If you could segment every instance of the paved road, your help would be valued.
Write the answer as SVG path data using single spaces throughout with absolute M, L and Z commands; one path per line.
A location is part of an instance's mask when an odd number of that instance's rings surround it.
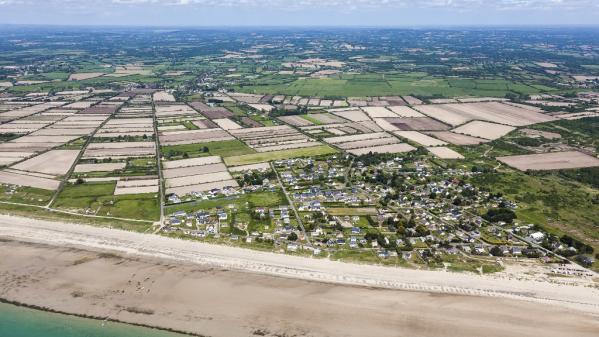
M 285 195 L 290 207 L 291 207 L 295 215 L 297 221 L 305 238 L 308 245 L 308 246 L 312 246 L 312 244 L 303 224 L 303 223 L 295 206 L 284 185 L 281 180 L 278 172 L 274 166 L 275 165 L 271 162 L 270 164 L 272 169 L 275 173 L 277 177 L 278 182 L 282 189 Z

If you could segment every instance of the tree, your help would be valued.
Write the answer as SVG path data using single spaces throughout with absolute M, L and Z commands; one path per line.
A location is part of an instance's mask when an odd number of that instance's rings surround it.
M 484 219 L 490 222 L 501 222 L 501 221 L 509 224 L 513 222 L 513 220 L 517 217 L 515 213 L 510 209 L 504 208 L 492 208 L 494 209 L 489 209 L 485 215 L 482 215 Z
M 504 256 L 503 251 L 500 247 L 496 246 L 495 246 L 490 249 L 491 256 L 492 255 L 498 257 Z
M 421 225 L 418 225 L 415 230 L 416 230 L 417 235 L 421 237 L 424 236 L 426 236 L 430 234 L 430 230 L 428 230 L 425 226 Z
M 203 147 L 203 152 L 205 153 L 209 152 L 209 148 L 206 146 Z
M 293 232 L 289 234 L 287 238 L 290 241 L 297 241 L 298 239 L 297 233 Z
M 412 228 L 416 226 L 415 218 L 413 214 L 412 214 L 409 219 L 407 225 L 408 228 Z

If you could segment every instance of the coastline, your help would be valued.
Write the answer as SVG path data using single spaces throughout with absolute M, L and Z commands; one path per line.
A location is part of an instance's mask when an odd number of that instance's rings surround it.
M 276 276 L 286 273 L 261 273 L 191 260 L 173 259 L 167 254 L 158 257 L 153 250 L 141 254 L 128 245 L 125 232 L 108 230 L 119 237 L 119 244 L 126 248 L 119 251 L 95 243 L 85 246 L 89 239 L 76 236 L 67 244 L 57 232 L 53 232 L 55 242 L 39 242 L 45 234 L 41 224 L 29 238 L 18 239 L 7 235 L 7 226 L 0 221 L 0 255 L 7 257 L 0 262 L 0 298 L 30 307 L 82 317 L 119 322 L 168 331 L 206 336 L 244 336 L 265 332 L 267 336 L 288 333 L 300 336 L 361 336 L 374 333 L 381 336 L 398 336 L 397 331 L 405 331 L 406 336 L 437 336 L 449 330 L 463 336 L 474 336 L 484 328 L 490 337 L 511 335 L 536 336 L 541 330 L 546 337 L 568 333 L 573 336 L 593 336 L 599 327 L 596 312 L 578 304 L 570 305 L 540 298 L 529 300 L 522 294 L 507 296 L 501 293 L 457 294 L 441 288 L 436 291 L 427 291 L 432 285 L 410 291 L 398 288 L 349 282 L 357 276 L 350 273 L 340 276 L 348 279 L 344 282 L 324 282 L 304 277 Z M 594 289 L 586 288 L 583 294 L 593 303 L 598 299 Z M 152 239 L 140 244 L 161 243 Z M 311 264 L 318 260 L 299 258 Z M 314 273 L 308 269 L 303 269 L 301 273 Z M 396 267 L 395 272 L 407 272 Z M 562 285 L 556 289 L 569 289 Z M 478 276 L 475 280 L 486 280 Z
M 179 334 L 183 336 L 198 337 L 207 337 L 203 335 L 191 332 L 179 331 L 175 329 L 138 323 L 132 323 L 118 320 L 107 317 L 92 316 L 70 312 L 67 312 L 54 309 L 50 307 L 34 305 L 10 300 L 0 297 L 0 304 L 5 304 L 13 306 L 50 313 L 86 319 L 94 320 L 99 322 L 106 321 L 123 324 L 144 328 Z
M 400 290 L 430 292 L 463 295 L 498 297 L 531 301 L 546 304 L 566 306 L 570 308 L 599 315 L 599 290 L 596 280 L 586 284 L 557 284 L 541 281 L 531 278 L 518 279 L 511 275 L 498 274 L 480 275 L 430 270 L 420 270 L 364 264 L 358 264 L 288 255 L 171 238 L 155 235 L 91 226 L 31 219 L 20 217 L 0 215 L 0 236 L 22 241 L 77 248 L 118 252 L 130 256 L 155 258 L 171 261 L 196 264 L 273 276 L 344 285 Z

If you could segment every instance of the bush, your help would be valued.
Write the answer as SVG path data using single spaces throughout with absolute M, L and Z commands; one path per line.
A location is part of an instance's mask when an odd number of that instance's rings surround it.
M 516 214 L 510 209 L 504 208 L 495 208 L 493 209 L 489 209 L 485 215 L 482 215 L 484 219 L 490 222 L 501 222 L 501 221 L 506 223 L 511 224 L 515 218 L 517 218 Z
M 504 256 L 503 251 L 500 247 L 496 246 L 495 246 L 490 249 L 490 254 L 497 257 L 501 257 Z

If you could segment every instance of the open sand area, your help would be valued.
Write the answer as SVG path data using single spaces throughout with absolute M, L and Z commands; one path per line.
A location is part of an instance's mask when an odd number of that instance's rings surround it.
M 599 293 L 598 289 L 494 277 L 358 265 L 253 251 L 108 229 L 3 216 L 0 220 L 0 255 L 0 281 L 3 299 L 74 313 L 181 330 L 209 336 L 250 336 L 259 330 L 269 336 L 281 335 L 292 336 L 480 336 L 483 330 L 485 336 L 595 336 L 599 328 Z

